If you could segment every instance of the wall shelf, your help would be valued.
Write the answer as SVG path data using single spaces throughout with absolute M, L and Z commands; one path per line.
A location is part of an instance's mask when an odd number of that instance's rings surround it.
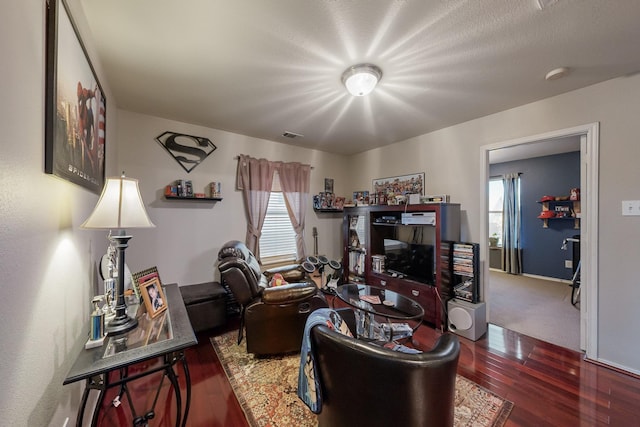
M 204 198 L 196 197 L 190 197 L 172 196 L 168 196 L 166 195 L 164 196 L 166 200 L 177 200 L 193 202 L 206 202 L 213 203 L 224 200 L 220 197 L 202 197 Z
M 314 211 L 318 213 L 341 213 L 344 211 L 341 209 L 318 209 L 314 208 Z
M 542 212 L 548 211 L 559 212 L 564 212 L 566 216 L 556 216 L 543 218 L 539 217 L 543 223 L 543 228 L 549 228 L 549 220 L 555 221 L 562 220 L 572 220 L 574 223 L 574 229 L 580 229 L 580 200 L 547 200 L 543 201 L 541 200 L 537 202 L 542 205 Z M 567 207 L 564 209 L 557 209 L 556 206 L 562 206 Z

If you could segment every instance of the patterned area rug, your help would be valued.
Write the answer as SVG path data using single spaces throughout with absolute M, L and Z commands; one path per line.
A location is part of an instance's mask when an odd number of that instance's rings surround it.
M 210 338 L 213 346 L 223 366 L 232 388 L 245 414 L 249 424 L 253 427 L 300 426 L 317 427 L 316 417 L 297 396 L 297 384 L 299 361 L 299 355 L 294 355 L 266 358 L 255 358 L 252 354 L 247 354 L 244 342 L 240 345 L 236 345 L 237 331 L 232 331 L 223 335 Z M 455 412 L 455 427 L 498 427 L 503 426 L 514 404 L 458 375 L 456 381 Z

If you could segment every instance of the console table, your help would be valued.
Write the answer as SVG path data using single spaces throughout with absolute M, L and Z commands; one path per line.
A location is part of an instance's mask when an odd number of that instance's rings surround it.
M 144 306 L 135 304 L 128 307 L 138 320 L 139 326 L 125 334 L 106 338 L 102 347 L 88 350 L 82 350 L 64 381 L 64 385 L 85 379 L 85 386 L 76 422 L 77 427 L 82 425 L 90 390 L 98 390 L 99 394 L 91 420 L 92 427 L 97 424 L 99 411 L 104 402 L 106 391 L 114 386 L 120 388 L 116 399 L 121 400 L 125 396 L 132 414 L 133 426 L 144 425 L 155 416 L 153 407 L 140 414 L 135 410 L 127 384 L 139 378 L 158 372 L 164 372 L 156 393 L 156 400 L 165 376 L 170 382 L 176 398 L 176 427 L 186 425 L 191 397 L 191 382 L 184 350 L 198 343 L 189 320 L 178 286 L 174 283 L 164 287 L 168 310 L 152 320 L 144 310 Z M 149 366 L 147 370 L 129 375 L 129 369 L 132 365 L 155 358 L 161 358 L 161 364 Z M 177 363 L 182 363 L 186 384 L 186 398 L 183 411 L 182 397 L 175 367 Z

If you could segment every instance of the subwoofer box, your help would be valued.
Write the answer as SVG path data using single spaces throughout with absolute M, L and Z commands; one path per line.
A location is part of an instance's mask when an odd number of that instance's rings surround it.
M 477 304 L 457 299 L 448 300 L 448 330 L 470 340 L 476 341 L 485 334 L 487 330 L 486 313 L 486 304 L 483 302 Z

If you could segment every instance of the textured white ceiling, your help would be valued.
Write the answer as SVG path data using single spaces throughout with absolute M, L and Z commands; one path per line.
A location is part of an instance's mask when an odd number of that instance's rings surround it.
M 337 153 L 350 154 L 381 146 L 640 70 L 640 0 L 571 0 L 543 1 L 549 5 L 540 11 L 536 0 L 209 0 L 81 0 L 102 66 L 119 108 L 257 137 Z M 350 97 L 340 82 L 341 74 L 348 66 L 361 62 L 377 64 L 385 73 L 375 92 L 366 97 Z M 572 67 L 569 76 L 555 81 L 544 81 L 548 70 L 561 66 Z M 291 140 L 281 136 L 285 130 L 305 136 Z

